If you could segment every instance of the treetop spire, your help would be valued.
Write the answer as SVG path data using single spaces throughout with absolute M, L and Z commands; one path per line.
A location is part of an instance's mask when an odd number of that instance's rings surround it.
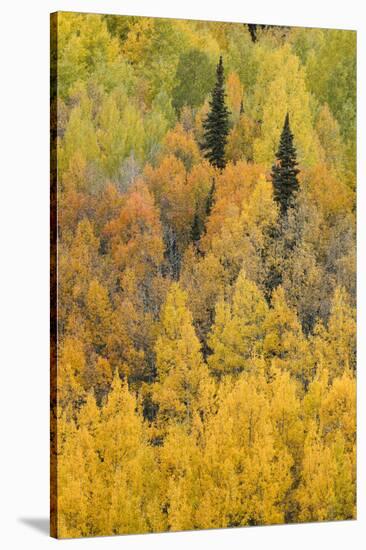
M 276 154 L 277 161 L 272 168 L 272 179 L 274 190 L 274 198 L 279 203 L 282 215 L 286 214 L 287 210 L 293 203 L 294 194 L 298 191 L 299 185 L 297 177 L 299 171 L 297 167 L 297 153 L 294 144 L 292 131 L 291 133 L 289 112 L 287 112 L 285 118 L 284 124 L 281 135 L 278 150 Z
M 212 94 L 210 102 L 210 111 L 203 123 L 204 129 L 204 140 L 201 146 L 204 151 L 205 156 L 213 166 L 222 169 L 226 167 L 225 150 L 229 128 L 229 111 L 225 103 L 224 67 L 222 55 L 220 55 L 219 62 L 216 69 L 216 82 Z

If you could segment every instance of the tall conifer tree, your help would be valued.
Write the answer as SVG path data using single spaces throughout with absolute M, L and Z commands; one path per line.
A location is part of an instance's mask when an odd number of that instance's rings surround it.
M 286 214 L 287 210 L 292 203 L 294 195 L 299 187 L 297 176 L 299 172 L 297 168 L 297 155 L 293 140 L 293 135 L 290 128 L 289 115 L 287 112 L 285 119 L 278 150 L 276 155 L 277 161 L 272 168 L 272 179 L 274 190 L 274 197 L 280 206 L 282 215 Z
M 229 111 L 225 103 L 224 71 L 222 57 L 221 55 L 216 71 L 216 82 L 210 103 L 210 110 L 203 124 L 204 128 L 204 141 L 201 148 L 205 151 L 205 156 L 210 162 L 214 166 L 220 169 L 224 169 L 226 164 L 225 155 L 225 149 L 229 128 Z
M 212 184 L 206 200 L 206 217 L 208 217 L 211 213 L 211 211 L 215 201 L 215 195 L 216 187 L 215 178 L 212 179 Z
M 196 209 L 191 229 L 191 239 L 193 243 L 197 244 L 200 239 L 202 233 L 204 229 L 204 225 L 196 208 Z

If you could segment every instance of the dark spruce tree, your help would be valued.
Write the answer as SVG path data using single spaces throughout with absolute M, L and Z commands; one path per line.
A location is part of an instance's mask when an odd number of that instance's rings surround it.
M 212 184 L 206 199 L 206 209 L 205 207 L 206 213 L 206 217 L 208 217 L 211 213 L 211 211 L 215 201 L 215 193 L 216 189 L 215 178 L 212 178 Z
M 204 155 L 212 165 L 222 170 L 226 166 L 225 153 L 225 147 L 227 142 L 227 138 L 229 130 L 229 111 L 226 106 L 225 99 L 224 71 L 222 57 L 221 55 L 216 71 L 216 82 L 210 102 L 210 110 L 206 118 L 203 123 L 204 131 L 204 140 L 200 147 L 205 151 Z
M 287 112 L 285 119 L 278 150 L 276 155 L 277 161 L 272 168 L 272 179 L 274 190 L 274 198 L 280 206 L 281 214 L 286 215 L 288 208 L 292 206 L 295 193 L 298 191 L 299 187 L 297 176 L 299 172 L 297 168 L 297 155 L 293 140 L 293 135 L 290 128 L 289 115 Z
M 196 207 L 196 209 L 191 229 L 191 239 L 194 244 L 197 244 L 200 239 L 204 229 L 204 225 L 202 221 Z
M 261 29 L 265 29 L 270 27 L 273 25 L 257 24 L 248 24 L 248 29 L 253 43 L 255 43 L 256 42 L 258 38 L 257 34 L 258 28 Z
M 203 215 L 200 216 L 196 205 L 195 213 L 191 229 L 191 240 L 196 246 L 198 251 L 198 243 L 201 237 L 206 231 L 206 225 L 207 219 L 210 215 L 215 199 L 215 178 L 212 178 L 212 184 L 206 198 L 205 209 Z

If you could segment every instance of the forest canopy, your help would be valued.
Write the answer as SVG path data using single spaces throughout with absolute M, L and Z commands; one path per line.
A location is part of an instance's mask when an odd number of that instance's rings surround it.
M 54 482 L 54 535 L 66 537 L 348 519 L 356 515 L 356 287 L 355 246 L 356 140 L 356 33 L 349 31 L 67 13 L 58 13 L 51 18 L 51 136 L 53 177 L 57 179 L 57 251 L 58 296 L 56 396 L 51 403 L 52 422 L 51 445 L 58 464 Z

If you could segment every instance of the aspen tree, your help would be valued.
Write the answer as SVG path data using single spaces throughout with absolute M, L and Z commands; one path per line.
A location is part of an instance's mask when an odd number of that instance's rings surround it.
M 208 343 L 213 352 L 208 359 L 209 365 L 212 371 L 217 374 L 238 373 L 248 368 L 248 361 L 251 357 L 262 353 L 264 336 L 263 324 L 267 314 L 267 305 L 260 291 L 254 283 L 250 281 L 242 270 L 235 284 L 232 305 L 220 301 L 216 310 L 216 318 Z
M 177 283 L 173 283 L 167 297 L 161 316 L 161 332 L 157 339 L 155 349 L 158 380 L 154 392 L 154 396 L 159 405 L 159 414 L 161 419 L 178 421 L 190 425 L 194 412 L 204 409 L 203 384 L 208 375 L 207 368 L 203 362 L 199 341 L 196 335 L 192 322 L 192 317 L 186 305 L 187 299 L 187 294 L 181 290 Z

